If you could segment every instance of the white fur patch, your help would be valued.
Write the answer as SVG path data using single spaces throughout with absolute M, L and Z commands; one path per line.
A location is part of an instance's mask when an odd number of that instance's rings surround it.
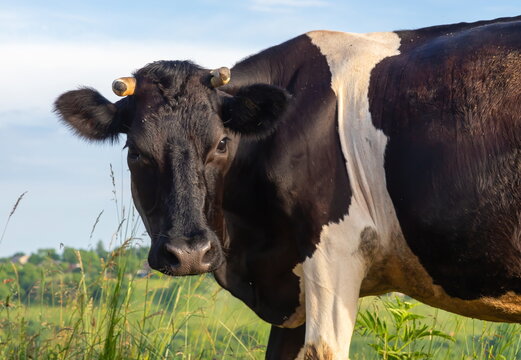
M 320 31 L 307 34 L 326 58 L 332 75 L 331 86 L 337 97 L 339 134 L 352 192 L 348 214 L 337 224 L 332 223 L 323 227 L 319 244 L 314 254 L 303 263 L 303 276 L 305 288 L 306 316 L 306 344 L 325 343 L 332 351 L 336 359 L 347 359 L 355 321 L 360 288 L 371 261 L 360 249 L 362 232 L 367 228 L 374 230 L 378 240 L 378 248 L 385 248 L 391 240 L 391 234 L 399 228 L 394 208 L 386 188 L 384 165 L 384 155 L 387 139 L 383 132 L 373 126 L 369 109 L 368 91 L 371 71 L 383 58 L 399 54 L 400 38 L 394 33 L 357 34 Z

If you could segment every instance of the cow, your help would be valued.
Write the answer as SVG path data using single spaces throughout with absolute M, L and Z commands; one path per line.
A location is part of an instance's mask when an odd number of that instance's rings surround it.
M 94 89 L 82 88 L 62 94 L 54 104 L 61 119 L 79 136 L 94 141 L 114 141 L 125 133 L 133 199 L 151 238 L 149 266 L 166 274 L 178 276 L 213 272 L 216 281 L 272 326 L 266 355 L 268 359 L 347 359 L 359 297 L 397 291 L 430 305 L 469 317 L 502 322 L 521 322 L 521 17 L 422 28 L 418 30 L 360 34 L 326 31 L 311 31 L 238 62 L 233 68 L 205 69 L 187 61 L 159 61 L 147 65 L 128 77 L 115 80 L 112 89 L 123 98 L 113 104 Z

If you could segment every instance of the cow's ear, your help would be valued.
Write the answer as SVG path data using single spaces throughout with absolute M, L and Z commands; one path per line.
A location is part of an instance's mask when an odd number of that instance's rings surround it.
M 225 98 L 222 109 L 222 118 L 225 127 L 237 133 L 259 137 L 263 137 L 270 134 L 275 130 L 277 122 L 283 117 L 290 103 L 290 96 L 287 91 L 279 87 L 263 84 L 257 84 L 241 88 L 234 96 Z
M 54 110 L 68 126 L 72 128 L 76 134 L 88 140 L 101 141 L 115 141 L 120 133 L 128 132 L 128 122 L 124 116 L 126 104 L 129 101 L 126 98 L 114 104 L 105 98 L 96 90 L 88 88 L 81 89 L 67 92 L 61 95 L 55 102 L 55 106 Z

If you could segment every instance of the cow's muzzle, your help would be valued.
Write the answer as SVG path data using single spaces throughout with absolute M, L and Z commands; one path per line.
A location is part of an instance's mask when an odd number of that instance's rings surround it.
M 160 236 L 154 241 L 150 250 L 148 260 L 150 267 L 167 275 L 175 276 L 200 274 L 213 271 L 219 267 L 222 263 L 223 259 L 222 251 L 217 237 L 213 232 L 207 231 L 200 231 L 193 235 L 189 236 Z

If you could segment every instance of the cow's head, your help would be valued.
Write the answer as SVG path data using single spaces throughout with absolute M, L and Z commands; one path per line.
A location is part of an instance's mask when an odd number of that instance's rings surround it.
M 152 240 L 149 261 L 151 267 L 170 275 L 186 275 L 213 271 L 221 265 L 224 259 L 223 250 L 219 238 L 223 229 L 222 196 L 224 177 L 234 158 L 240 136 L 248 136 L 255 141 L 270 134 L 287 106 L 288 94 L 278 87 L 261 84 L 241 88 L 232 96 L 218 89 L 226 80 L 226 72 L 210 72 L 189 62 L 164 61 L 151 64 L 137 71 L 132 78 L 115 81 L 113 85 L 115 93 L 128 96 L 115 103 L 111 103 L 96 91 L 87 87 L 60 95 L 55 104 L 56 110 L 64 121 L 80 136 L 89 140 L 115 141 L 121 133 L 127 133 L 128 163 L 131 173 L 133 199 Z

